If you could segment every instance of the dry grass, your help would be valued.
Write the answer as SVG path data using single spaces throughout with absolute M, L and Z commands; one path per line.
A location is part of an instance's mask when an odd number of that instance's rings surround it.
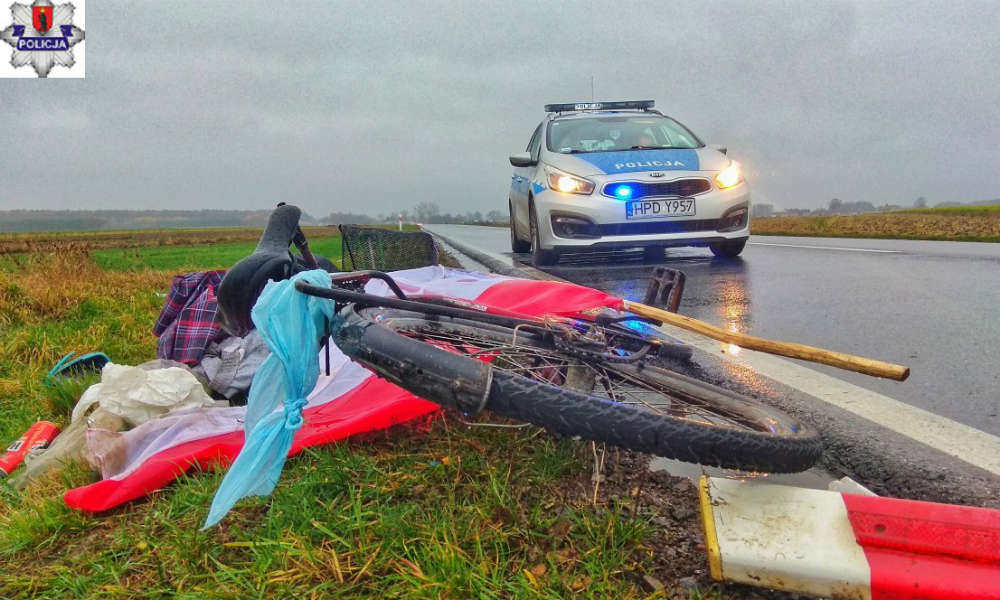
M 887 238 L 992 242 L 1000 242 L 1000 211 L 982 211 L 972 214 L 907 212 L 815 217 L 811 216 L 759 218 L 752 221 L 751 232 L 758 235 L 815 236 L 830 237 Z
M 0 421 L 0 437 L 5 440 L 13 439 L 35 420 L 46 418 L 62 421 L 67 415 L 52 415 L 48 409 L 53 405 L 52 390 L 41 385 L 44 374 L 67 352 L 104 351 L 118 361 L 128 364 L 140 363 L 155 353 L 155 338 L 150 329 L 163 301 L 153 291 L 168 289 L 173 271 L 103 271 L 95 262 L 88 252 L 73 252 L 32 255 L 16 268 L 0 272 L 0 402 L 5 418 Z
M 15 233 L 0 234 L 0 255 L 9 254 L 59 252 L 76 252 L 112 248 L 132 248 L 157 246 L 206 245 L 224 243 L 257 241 L 264 228 L 211 228 L 207 229 L 131 230 L 69 232 Z M 337 235 L 336 227 L 304 227 L 303 231 L 310 238 Z
M 87 251 L 74 251 L 32 256 L 31 264 L 8 274 L 10 278 L 4 288 L 0 288 L 0 323 L 15 321 L 26 324 L 44 320 L 57 319 L 77 309 L 81 302 L 106 296 L 125 301 L 139 293 L 148 293 L 148 289 L 166 289 L 170 285 L 171 273 L 152 271 L 116 272 L 102 270 Z
M 924 208 L 910 209 L 898 212 L 932 214 L 963 214 L 980 215 L 986 213 L 1000 213 L 1000 204 L 990 204 L 986 205 L 980 204 L 975 205 L 963 205 L 942 207 Z

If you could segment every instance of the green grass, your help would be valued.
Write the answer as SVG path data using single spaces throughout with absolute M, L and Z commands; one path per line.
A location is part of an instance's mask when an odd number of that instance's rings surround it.
M 0 440 L 13 440 L 36 420 L 45 419 L 66 422 L 75 402 L 74 396 L 79 390 L 71 384 L 47 388 L 43 383 L 44 376 L 65 353 L 73 351 L 80 355 L 93 351 L 102 351 L 118 363 L 137 364 L 155 357 L 155 339 L 152 335 L 151 328 L 164 300 L 155 294 L 155 288 L 137 294 L 127 288 L 116 294 L 110 290 L 108 295 L 99 295 L 74 303 L 72 299 L 54 300 L 52 307 L 33 302 L 29 292 L 14 284 L 8 284 L 6 297 L 22 298 L 22 306 L 0 303 Z
M 634 511 L 632 501 L 613 501 L 595 508 L 566 484 L 586 469 L 586 455 L 571 444 L 527 431 L 462 428 L 439 418 L 428 429 L 406 427 L 354 441 L 310 450 L 290 461 L 274 495 L 242 502 L 219 527 L 206 532 L 198 531 L 222 474 L 199 473 L 183 477 L 163 493 L 108 515 L 93 517 L 68 509 L 57 496 L 30 500 L 8 491 L 0 543 L 0 596 L 43 598 L 126 597 L 159 598 L 268 598 L 272 597 L 391 598 L 642 598 L 632 579 L 650 563 L 647 547 L 654 528 L 647 510 Z M 67 486 L 85 481 L 87 475 L 75 468 L 63 480 Z
M 92 254 L 96 262 L 104 270 L 133 270 L 146 268 L 157 270 L 169 269 L 178 270 L 191 270 L 226 269 L 242 258 L 251 253 L 256 246 L 256 242 L 234 242 L 208 245 L 156 246 L 133 248 L 119 248 L 95 250 Z M 335 262 L 339 261 L 341 253 L 341 238 L 337 236 L 329 236 L 310 239 L 310 248 L 314 254 L 326 257 Z
M 0 480 L 0 598 L 211 598 L 330 597 L 341 598 L 651 598 L 637 583 L 653 567 L 654 548 L 665 539 L 650 510 L 630 496 L 604 497 L 592 504 L 588 445 L 552 438 L 538 430 L 470 428 L 438 415 L 432 422 L 407 426 L 334 445 L 315 448 L 291 459 L 273 496 L 242 501 L 218 528 L 199 531 L 222 474 L 191 472 L 162 491 L 102 515 L 87 515 L 64 506 L 63 491 L 95 480 L 90 471 L 79 465 L 54 473 L 20 492 Z M 224 268 L 250 251 L 252 243 L 189 247 L 157 247 L 32 256 L 13 264 L 0 288 L 0 439 L 13 440 L 38 418 L 67 423 L 70 410 L 87 382 L 68 382 L 49 389 L 41 383 L 46 372 L 65 351 L 103 350 L 116 362 L 135 365 L 156 356 L 151 330 L 172 275 L 179 270 Z M 311 245 L 319 255 L 339 256 L 339 238 L 316 238 Z

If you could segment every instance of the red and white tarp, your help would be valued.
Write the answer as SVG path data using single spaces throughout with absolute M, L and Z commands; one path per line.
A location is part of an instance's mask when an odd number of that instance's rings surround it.
M 811 594 L 822 597 L 883 600 L 1000 600 L 1000 510 L 848 494 L 755 482 L 703 477 L 700 486 L 702 514 L 711 574 L 714 579 Z
M 89 485 L 69 490 L 63 499 L 71 507 L 91 512 L 103 511 L 158 490 L 192 467 L 209 469 L 232 462 L 242 447 L 244 438 L 243 423 L 246 407 L 196 409 L 170 414 L 120 434 L 90 432 L 96 443 L 103 436 L 122 436 L 113 444 L 94 444 L 105 446 L 117 446 L 118 450 L 103 457 L 102 470 L 105 479 Z M 436 411 L 439 407 L 381 379 L 349 360 L 331 344 L 331 375 L 326 375 L 323 354 L 319 358 L 323 369 L 304 412 L 305 423 L 295 436 L 290 455 L 308 447 L 341 439 L 356 434 L 390 427 Z M 407 296 L 443 296 L 475 304 L 491 312 L 537 316 L 546 315 L 568 316 L 603 307 L 621 310 L 622 300 L 590 288 L 558 282 L 526 280 L 433 266 L 391 273 Z M 385 282 L 374 280 L 367 284 L 366 291 L 374 294 L 391 295 Z

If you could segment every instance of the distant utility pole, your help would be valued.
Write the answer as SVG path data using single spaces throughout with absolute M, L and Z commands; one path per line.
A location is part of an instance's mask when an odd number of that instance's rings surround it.
M 591 77 L 591 98 L 592 102 L 595 101 L 595 78 L 593 74 Z

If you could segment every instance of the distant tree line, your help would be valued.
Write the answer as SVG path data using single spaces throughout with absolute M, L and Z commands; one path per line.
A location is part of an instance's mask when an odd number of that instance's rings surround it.
M 12 232 L 101 230 L 122 229 L 204 228 L 209 227 L 257 227 L 265 225 L 272 210 L 251 211 L 231 210 L 18 210 L 0 211 L 0 231 Z M 301 220 L 305 224 L 318 224 L 318 220 L 304 212 Z
M 202 228 L 211 227 L 261 227 L 265 225 L 272 209 L 252 210 L 0 210 L 0 232 L 67 231 L 129 229 Z M 400 216 L 405 223 L 420 223 L 506 225 L 509 221 L 509 215 L 505 210 L 445 212 L 434 202 L 425 201 L 398 212 L 380 214 L 376 216 L 347 212 L 332 212 L 320 220 L 303 211 L 301 221 L 303 225 L 372 224 L 396 223 Z M 891 204 L 876 206 L 867 201 L 850 202 L 833 197 L 825 207 L 816 209 L 790 208 L 782 210 L 769 203 L 752 203 L 752 216 L 756 218 L 785 215 L 844 215 L 902 210 L 909 207 Z M 929 207 L 928 200 L 922 196 L 915 199 L 912 206 L 916 208 Z M 967 203 L 971 205 L 1000 204 L 1000 199 Z M 934 207 L 962 206 L 960 202 L 938 202 Z
M 319 221 L 323 224 L 330 225 L 349 224 L 366 225 L 386 222 L 386 219 L 380 217 L 376 218 L 368 215 L 344 212 L 332 212 L 328 215 Z
M 828 203 L 826 207 L 814 209 L 790 208 L 778 211 L 772 204 L 761 203 L 752 205 L 752 217 L 815 215 L 816 216 L 833 215 L 847 215 L 904 210 L 911 207 L 892 204 L 875 205 L 868 201 L 844 201 L 838 198 L 833 198 Z M 928 200 L 921 195 L 913 201 L 912 208 L 925 208 L 929 206 Z M 958 202 L 941 202 L 934 205 L 934 207 L 940 207 L 961 206 L 966 204 Z M 970 205 L 984 205 L 999 204 L 1000 200 L 983 201 L 968 203 Z
M 261 210 L 0 210 L 0 232 L 73 231 L 98 230 L 193 228 L 222 227 L 263 227 L 271 213 L 271 209 Z M 395 223 L 401 214 L 404 223 L 437 223 L 501 224 L 508 221 L 507 213 L 495 210 L 486 213 L 475 211 L 454 214 L 443 212 L 437 204 L 423 201 L 411 209 L 395 213 L 387 213 L 376 216 L 349 212 L 332 212 L 319 220 L 304 211 L 300 222 L 305 225 L 370 224 Z
M 395 214 L 380 214 L 377 218 L 378 222 L 387 223 L 396 222 L 400 217 L 405 222 L 452 224 L 506 224 L 509 220 L 509 216 L 506 211 L 493 210 L 485 213 L 479 210 L 462 213 L 452 213 L 442 212 L 438 204 L 431 202 L 420 202 L 410 210 L 405 209 Z

